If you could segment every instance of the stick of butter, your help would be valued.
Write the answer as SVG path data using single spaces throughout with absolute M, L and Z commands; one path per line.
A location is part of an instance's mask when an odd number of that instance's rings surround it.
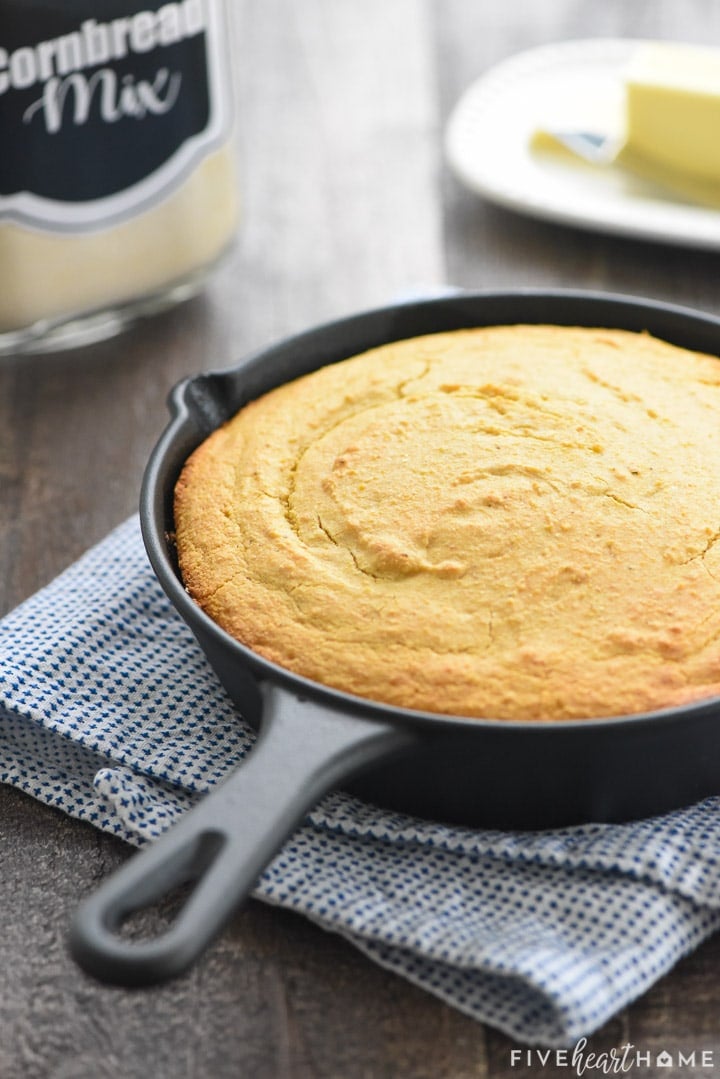
M 672 43 L 656 42 L 638 46 L 625 73 L 625 103 L 626 125 L 625 152 L 635 154 L 651 163 L 705 180 L 720 181 L 720 49 Z
M 598 124 L 592 119 L 602 102 L 592 99 L 564 102 L 558 115 L 531 134 L 530 149 L 598 168 L 618 167 L 651 183 L 658 191 L 683 200 L 720 210 L 720 49 L 686 44 L 646 42 L 638 45 L 621 75 L 622 82 L 616 117 L 608 105 L 607 116 Z

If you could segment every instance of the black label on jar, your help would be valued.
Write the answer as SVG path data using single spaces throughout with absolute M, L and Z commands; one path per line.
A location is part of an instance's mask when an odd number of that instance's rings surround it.
M 149 0 L 107 0 L 99 6 L 95 0 L 0 0 L 0 217 L 45 230 L 76 231 L 101 227 L 126 219 L 161 200 L 185 178 L 198 161 L 227 138 L 227 77 L 221 0 L 179 0 L 157 4 Z

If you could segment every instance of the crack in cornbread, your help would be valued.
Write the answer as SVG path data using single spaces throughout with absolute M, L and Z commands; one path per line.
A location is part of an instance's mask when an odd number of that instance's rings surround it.
M 377 348 L 279 387 L 245 407 L 190 456 L 175 488 L 175 528 L 181 573 L 189 593 L 224 629 L 261 655 L 301 675 L 354 694 L 408 708 L 511 720 L 564 719 L 632 713 L 696 701 L 720 693 L 720 361 L 627 331 L 546 326 L 504 326 L 429 335 Z

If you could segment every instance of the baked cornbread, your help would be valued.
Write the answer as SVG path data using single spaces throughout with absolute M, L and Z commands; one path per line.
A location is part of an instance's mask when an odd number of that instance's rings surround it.
M 634 713 L 693 701 L 720 693 L 720 363 L 717 358 L 680 349 L 646 335 L 614 330 L 543 326 L 503 326 L 436 334 L 388 344 L 288 383 L 249 404 L 191 454 L 175 492 L 175 526 L 180 568 L 189 594 L 228 632 L 263 656 L 303 676 L 357 695 L 413 709 L 512 720 L 555 720 Z

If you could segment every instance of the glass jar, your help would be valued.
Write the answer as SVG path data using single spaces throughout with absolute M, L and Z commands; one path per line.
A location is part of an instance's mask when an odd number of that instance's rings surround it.
M 230 44 L 224 0 L 107 0 L 100 6 L 93 0 L 0 0 L 0 331 L 0 353 L 56 348 L 105 337 L 140 315 L 163 308 L 194 293 L 233 240 L 237 219 L 237 188 L 231 130 Z

